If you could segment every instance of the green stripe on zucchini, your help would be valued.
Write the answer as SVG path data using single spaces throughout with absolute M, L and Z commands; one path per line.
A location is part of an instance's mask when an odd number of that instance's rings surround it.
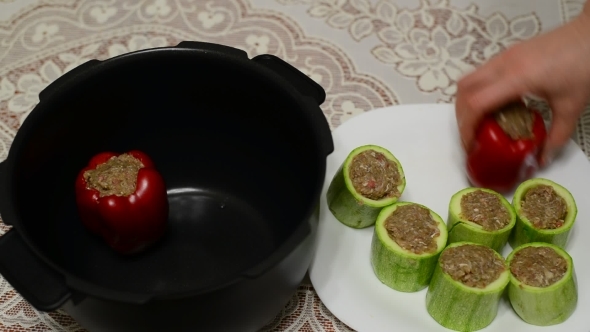
M 509 237 L 509 243 L 513 249 L 525 243 L 536 242 L 543 242 L 553 244 L 563 249 L 567 244 L 571 230 L 575 222 L 577 214 L 577 206 L 574 198 L 568 190 L 556 182 L 542 178 L 534 178 L 523 182 L 517 188 L 514 194 L 512 204 L 517 215 L 517 219 L 514 228 Z M 564 199 L 567 205 L 567 214 L 564 223 L 561 227 L 554 229 L 536 229 L 527 218 L 522 214 L 521 209 L 522 200 L 527 191 L 540 184 L 552 186 L 556 193 Z
M 452 196 L 449 205 L 449 212 L 447 222 L 447 226 L 449 234 L 448 243 L 467 241 L 480 244 L 485 245 L 501 253 L 508 240 L 510 234 L 516 222 L 516 214 L 510 202 L 500 194 L 492 190 L 484 188 L 476 188 L 470 187 L 459 191 Z M 486 231 L 481 225 L 463 218 L 461 214 L 461 199 L 465 194 L 480 190 L 497 196 L 505 207 L 510 215 L 510 223 L 501 229 L 493 231 Z
M 447 239 L 447 232 L 445 223 L 440 216 L 433 211 L 422 205 L 409 202 L 399 202 L 390 206 L 383 208 L 376 221 L 372 239 L 370 260 L 375 274 L 382 283 L 395 290 L 406 292 L 415 292 L 425 288 L 429 285 L 432 274 L 440 253 L 444 249 Z M 437 247 L 436 252 L 420 254 L 416 254 L 400 247 L 389 235 L 385 225 L 387 219 L 399 206 L 415 204 L 429 210 L 432 217 L 437 223 L 437 226 L 440 233 L 436 239 L 437 243 Z
M 345 225 L 354 228 L 365 228 L 374 225 L 377 217 L 382 208 L 398 201 L 398 197 L 388 197 L 378 200 L 369 199 L 357 192 L 353 186 L 349 175 L 351 163 L 354 157 L 364 151 L 372 149 L 385 155 L 387 159 L 391 160 L 396 163 L 401 182 L 397 187 L 400 197 L 404 190 L 406 185 L 405 175 L 401 164 L 397 158 L 385 148 L 374 145 L 364 145 L 356 148 L 352 151 L 341 165 L 335 174 L 331 182 L 327 192 L 327 203 L 330 210 L 336 219 Z
M 484 288 L 470 287 L 454 279 L 443 271 L 440 262 L 436 265 L 426 296 L 426 308 L 431 317 L 441 325 L 449 329 L 459 331 L 474 331 L 482 329 L 492 323 L 496 316 L 501 298 L 509 282 L 509 271 L 505 260 L 497 251 L 492 252 L 504 262 L 506 268 L 497 279 Z M 470 244 L 482 246 L 472 242 L 463 241 L 450 244 L 442 251 L 441 255 L 450 248 Z
M 578 298 L 576 277 L 572 258 L 566 251 L 555 245 L 542 242 L 533 242 L 519 246 L 510 253 L 507 258 L 508 265 L 511 266 L 515 254 L 526 247 L 533 246 L 537 247 L 542 246 L 548 247 L 553 249 L 562 257 L 566 260 L 568 266 L 566 274 L 557 282 L 547 287 L 535 287 L 527 285 L 521 282 L 510 272 L 510 283 L 508 287 L 508 297 L 515 312 L 526 322 L 532 325 L 543 326 L 555 325 L 566 321 L 573 313 L 577 305 Z

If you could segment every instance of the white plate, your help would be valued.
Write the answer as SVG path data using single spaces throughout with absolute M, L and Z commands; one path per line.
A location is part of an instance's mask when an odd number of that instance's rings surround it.
M 401 162 L 407 178 L 407 186 L 400 200 L 420 203 L 432 209 L 445 219 L 448 213 L 448 203 L 454 193 L 469 185 L 465 177 L 463 164 L 464 156 L 459 144 L 453 104 L 427 104 L 423 105 L 403 105 L 374 110 L 364 113 L 349 120 L 333 131 L 335 150 L 328 158 L 326 177 L 321 198 L 319 231 L 316 253 L 309 271 L 311 280 L 322 302 L 336 317 L 355 330 L 371 332 L 386 331 L 448 331 L 433 320 L 427 312 L 425 306 L 426 289 L 413 293 L 405 293 L 392 290 L 380 282 L 374 274 L 369 259 L 373 227 L 358 230 L 346 227 L 335 219 L 327 207 L 325 195 L 333 175 L 351 150 L 363 144 L 376 144 L 389 149 Z M 569 189 L 577 202 L 579 211 L 567 249 L 573 259 L 578 281 L 579 302 L 576 311 L 566 322 L 551 327 L 541 328 L 524 323 L 515 313 L 505 299 L 501 302 L 497 316 L 491 325 L 480 331 L 577 331 L 590 332 L 590 212 L 587 204 L 590 200 L 590 164 L 584 154 L 574 142 L 570 141 L 559 158 L 548 169 L 538 172 L 537 176 L 553 180 Z M 507 256 L 511 249 L 508 244 L 503 254 Z M 507 199 L 512 200 L 512 195 L 506 195 Z

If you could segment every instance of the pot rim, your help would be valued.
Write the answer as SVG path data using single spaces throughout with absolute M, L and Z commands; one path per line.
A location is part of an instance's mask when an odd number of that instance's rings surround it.
M 16 161 L 21 155 L 21 147 L 35 131 L 44 118 L 50 115 L 52 100 L 58 100 L 72 92 L 70 88 L 80 85 L 105 71 L 124 65 L 128 62 L 138 61 L 145 57 L 183 55 L 188 52 L 192 56 L 199 56 L 203 59 L 209 58 L 224 59 L 233 63 L 258 76 L 262 79 L 271 81 L 293 98 L 298 104 L 300 109 L 313 108 L 312 112 L 321 112 L 318 101 L 299 92 L 294 85 L 272 70 L 249 59 L 244 51 L 218 44 L 194 42 L 184 42 L 174 46 L 160 47 L 134 51 L 103 60 L 91 60 L 69 71 L 47 86 L 39 95 L 40 101 L 32 110 L 17 132 L 9 150 L 7 157 L 0 165 L 4 168 L 2 184 L 3 197 L 0 206 L 4 220 L 18 232 L 29 249 L 46 264 L 63 276 L 67 287 L 88 295 L 109 300 L 115 299 L 127 302 L 131 295 L 136 295 L 132 302 L 144 303 L 153 299 L 178 299 L 211 292 L 231 285 L 248 278 L 253 278 L 274 266 L 283 259 L 305 238 L 311 233 L 308 222 L 317 207 L 313 204 L 307 206 L 301 222 L 289 237 L 269 256 L 240 274 L 233 275 L 211 286 L 206 286 L 198 289 L 176 293 L 167 293 L 131 294 L 125 291 L 117 290 L 79 278 L 56 263 L 36 245 L 22 223 L 19 211 L 15 208 L 14 183 L 12 175 L 16 169 Z M 318 204 L 325 176 L 327 154 L 318 147 L 315 152 L 319 170 L 314 181 L 316 185 L 311 202 Z M 315 136 L 314 140 L 320 143 L 322 139 L 320 134 L 312 130 Z M 313 118 L 309 114 L 307 120 L 312 126 Z M 210 45 L 214 49 L 207 49 Z

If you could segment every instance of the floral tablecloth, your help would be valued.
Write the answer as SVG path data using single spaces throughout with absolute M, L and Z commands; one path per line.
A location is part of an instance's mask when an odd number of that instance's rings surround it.
M 101 0 L 90 1 L 70 0 L 0 0 L 0 160 L 6 158 L 11 142 L 21 123 L 38 101 L 38 93 L 51 82 L 72 68 L 92 58 L 103 59 L 139 49 L 177 44 L 184 40 L 198 40 L 225 44 L 245 50 L 250 57 L 263 53 L 275 54 L 293 64 L 325 88 L 328 97 L 321 107 L 333 129 L 353 116 L 381 107 L 406 103 L 453 103 L 457 78 L 513 43 L 527 39 L 560 25 L 576 16 L 583 6 L 583 0 L 271 0 Z M 265 331 L 351 331 L 348 327 L 332 315 L 317 296 L 311 283 L 306 279 L 292 299 Z M 19 296 L 4 279 L 0 278 L 0 331 L 80 331 L 84 330 L 64 312 L 38 313 Z M 573 138 L 585 150 L 590 141 L 590 113 L 586 112 Z M 6 225 L 0 225 L 0 234 L 9 229 Z

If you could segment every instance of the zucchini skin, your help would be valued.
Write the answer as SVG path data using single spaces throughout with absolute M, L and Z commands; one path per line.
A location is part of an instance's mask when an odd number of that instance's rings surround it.
M 522 283 L 511 273 L 510 276 L 510 283 L 508 287 L 508 297 L 513 309 L 518 315 L 522 319 L 529 324 L 540 326 L 547 326 L 559 324 L 567 320 L 573 313 L 577 306 L 578 298 L 577 283 L 575 271 L 572 258 L 566 251 L 555 245 L 542 242 L 531 242 L 520 246 L 515 249 L 508 255 L 507 260 L 509 266 L 517 252 L 522 249 L 531 246 L 538 246 L 551 247 L 567 261 L 568 265 L 568 269 L 563 278 L 551 286 L 542 288 L 529 286 Z
M 484 188 L 479 188 L 469 187 L 461 190 L 452 196 L 449 205 L 449 212 L 447 222 L 447 227 L 449 231 L 449 237 L 448 244 L 452 243 L 464 241 L 485 245 L 493 249 L 501 254 L 516 223 L 516 214 L 512 205 L 504 196 L 492 190 Z M 461 209 L 460 204 L 462 196 L 477 190 L 481 190 L 496 195 L 507 209 L 511 218 L 510 223 L 505 227 L 499 230 L 493 231 L 486 231 L 480 226 L 468 220 L 460 218 Z
M 517 216 L 516 223 L 510 235 L 508 242 L 513 249 L 525 243 L 537 242 L 541 242 L 553 244 L 561 248 L 565 248 L 568 242 L 571 230 L 575 222 L 577 215 L 577 206 L 574 198 L 568 190 L 556 182 L 542 178 L 534 178 L 521 183 L 517 188 L 513 197 L 512 204 Z M 568 211 L 565 220 L 564 225 L 557 229 L 536 229 L 520 212 L 521 208 L 520 204 L 522 199 L 528 190 L 538 184 L 542 184 L 552 186 L 557 193 L 565 200 L 568 207 Z
M 440 234 L 438 238 L 438 247 L 436 252 L 420 255 L 407 252 L 394 242 L 389 236 L 384 226 L 386 219 L 397 207 L 410 204 L 415 204 L 428 209 L 427 207 L 416 203 L 408 202 L 399 202 L 383 209 L 379 215 L 374 228 L 371 246 L 371 253 L 370 260 L 374 273 L 381 282 L 392 289 L 403 292 L 416 292 L 425 288 L 429 285 L 436 263 L 440 254 L 446 245 L 447 237 L 447 233 L 445 224 L 441 217 L 433 211 L 429 209 L 434 220 L 438 222 Z
M 498 279 L 484 289 L 472 288 L 452 279 L 450 276 L 443 272 L 439 263 L 437 264 L 426 294 L 426 307 L 428 312 L 433 319 L 442 326 L 449 329 L 457 331 L 474 331 L 482 329 L 491 324 L 497 315 L 499 304 L 506 288 L 509 282 L 509 273 L 507 264 L 501 254 L 494 252 L 499 257 L 501 257 L 505 264 L 506 270 L 502 273 Z M 445 249 L 468 244 L 482 245 L 472 242 L 462 241 L 449 244 Z
M 364 197 L 356 193 L 353 186 L 348 179 L 348 166 L 356 155 L 366 150 L 372 149 L 382 153 L 389 159 L 393 160 L 397 165 L 402 182 L 397 188 L 402 195 L 406 185 L 406 180 L 402 165 L 392 153 L 382 147 L 375 145 L 363 145 L 352 150 L 333 177 L 326 194 L 328 208 L 337 220 L 349 227 L 359 229 L 368 227 L 374 225 L 377 217 L 383 207 L 388 206 L 398 201 L 398 197 L 392 197 L 380 200 L 374 200 Z

